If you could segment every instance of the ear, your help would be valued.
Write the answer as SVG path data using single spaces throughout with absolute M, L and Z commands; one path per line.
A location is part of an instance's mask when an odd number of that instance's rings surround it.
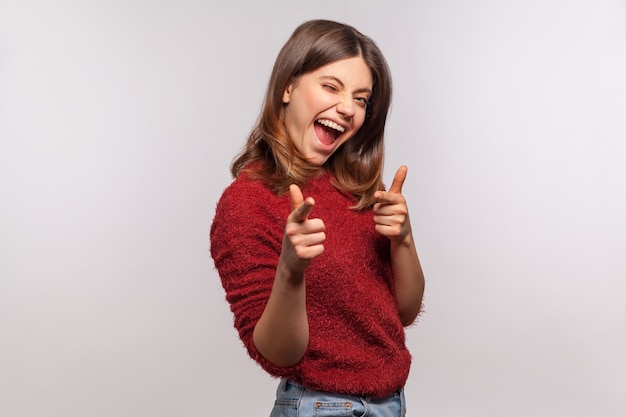
M 291 94 L 293 87 L 293 83 L 292 83 L 288 85 L 283 94 L 282 100 L 283 104 L 288 104 L 290 101 Z

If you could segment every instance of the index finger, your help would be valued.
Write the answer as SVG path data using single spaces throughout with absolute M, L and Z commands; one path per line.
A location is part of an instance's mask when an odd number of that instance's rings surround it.
M 406 178 L 408 170 L 407 166 L 403 165 L 398 168 L 398 169 L 395 175 L 392 183 L 389 190 L 390 193 L 401 193 L 402 191 L 403 184 Z

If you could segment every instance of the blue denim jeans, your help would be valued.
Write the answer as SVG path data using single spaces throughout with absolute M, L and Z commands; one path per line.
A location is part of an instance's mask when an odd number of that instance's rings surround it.
M 405 417 L 406 413 L 405 397 L 402 389 L 387 397 L 380 399 L 322 392 L 310 390 L 302 386 L 287 380 L 281 380 L 276 392 L 276 400 L 273 408 L 270 417 Z

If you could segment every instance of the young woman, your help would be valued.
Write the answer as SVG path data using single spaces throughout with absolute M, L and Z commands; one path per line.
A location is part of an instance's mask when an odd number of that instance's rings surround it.
M 406 415 L 403 390 L 412 360 L 405 344 L 404 327 L 414 322 L 421 308 L 424 279 L 413 237 L 402 187 L 408 171 L 405 165 L 399 168 L 388 191 L 382 185 L 384 129 L 391 99 L 391 79 L 386 61 L 374 42 L 349 25 L 325 20 L 313 20 L 299 26 L 281 50 L 274 65 L 261 115 L 245 146 L 232 165 L 233 183 L 225 190 L 219 202 L 211 228 L 211 253 L 235 318 L 235 326 L 250 356 L 272 375 L 281 378 L 271 416 L 358 415 L 393 417 Z

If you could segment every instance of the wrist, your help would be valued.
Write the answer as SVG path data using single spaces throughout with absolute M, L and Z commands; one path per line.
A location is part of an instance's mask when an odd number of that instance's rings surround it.
M 304 273 L 305 267 L 301 268 L 291 268 L 287 266 L 284 262 L 279 262 L 276 271 L 275 279 L 284 285 L 291 286 L 300 286 L 304 281 Z

